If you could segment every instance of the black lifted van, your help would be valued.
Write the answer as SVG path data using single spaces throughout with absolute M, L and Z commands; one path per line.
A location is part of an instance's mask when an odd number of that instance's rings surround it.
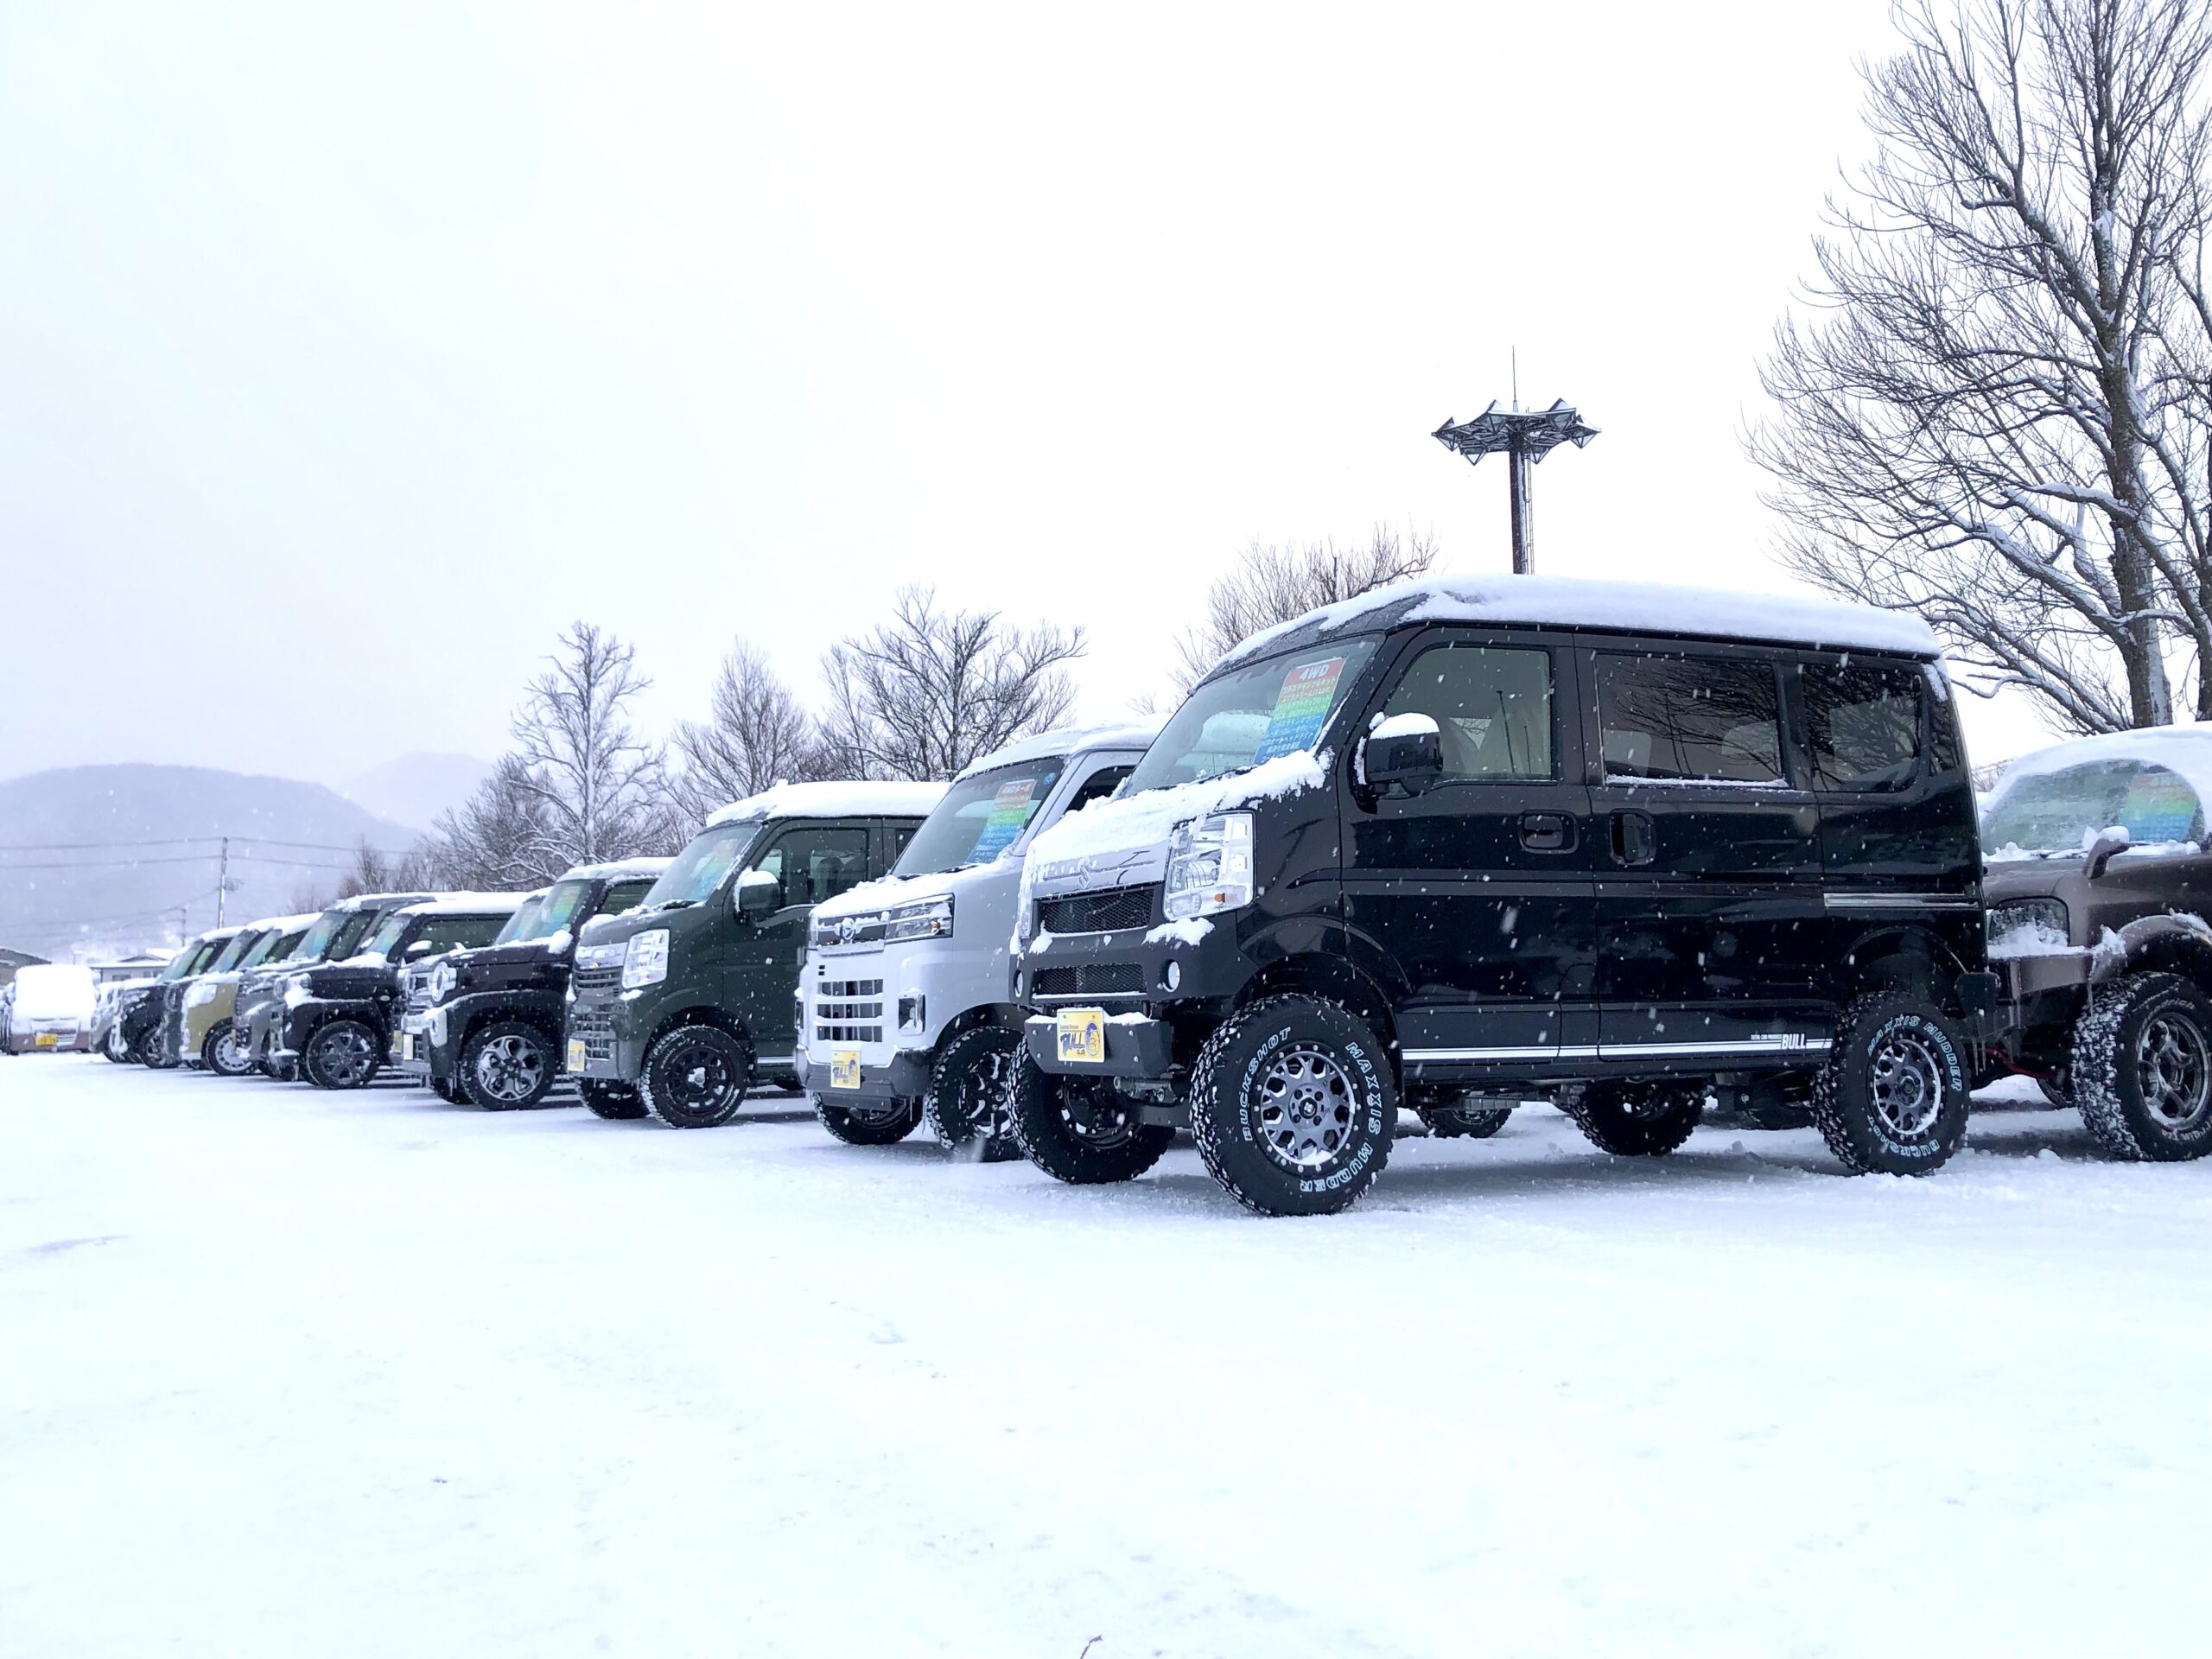
M 427 972 L 410 974 L 410 1003 L 401 1058 L 424 1070 L 434 1090 L 448 1102 L 495 1110 L 533 1106 L 545 1096 L 561 1069 L 565 1002 L 578 935 L 588 920 L 634 909 L 671 861 L 665 858 L 642 858 L 575 867 L 516 915 L 491 945 L 452 952 Z M 414 1008 L 413 982 L 424 978 L 423 1008 Z
M 1959 1146 L 1997 985 L 1986 969 L 1974 798 L 1936 640 L 1916 620 L 1866 608 L 1640 585 L 1511 577 L 1434 581 L 1378 591 L 1248 640 L 1190 695 L 1115 799 L 1065 820 L 1030 849 L 1016 941 L 1027 1053 L 1008 1105 L 1032 1160 L 1065 1181 L 1126 1180 L 1151 1166 L 1184 1118 L 1211 1173 L 1241 1203 L 1267 1214 L 1325 1213 L 1346 1206 L 1382 1171 L 1402 1101 L 1443 1135 L 1490 1134 L 1518 1101 L 1551 1099 L 1608 1153 L 1664 1154 L 1688 1139 L 1711 1095 L 1758 1116 L 1808 1113 L 1847 1170 L 1918 1174 L 1938 1168 Z

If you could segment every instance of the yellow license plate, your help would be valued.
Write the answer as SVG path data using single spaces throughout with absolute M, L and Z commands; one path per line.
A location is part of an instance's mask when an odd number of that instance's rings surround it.
M 1102 1008 L 1080 1007 L 1058 1010 L 1056 1016 L 1058 1054 L 1061 1062 L 1101 1064 L 1106 1059 L 1104 1039 L 1105 1015 Z
M 830 1084 L 834 1089 L 858 1090 L 861 1085 L 860 1051 L 854 1049 L 833 1050 L 830 1066 Z
M 403 1033 L 400 1039 L 400 1057 L 402 1060 L 410 1062 L 416 1058 L 415 1050 L 416 1039 L 412 1033 Z
M 39 1033 L 33 1035 L 33 1048 L 48 1048 L 59 1046 L 60 1038 L 58 1033 Z
M 582 1039 L 569 1039 L 567 1047 L 567 1070 L 572 1072 L 581 1072 L 584 1071 L 587 1062 L 587 1046 Z

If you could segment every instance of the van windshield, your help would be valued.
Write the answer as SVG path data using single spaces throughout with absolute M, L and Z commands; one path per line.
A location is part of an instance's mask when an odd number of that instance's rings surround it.
M 2194 787 L 2178 773 L 2153 763 L 2115 757 L 2024 778 L 2001 786 L 1986 810 L 1982 842 L 1993 855 L 2078 855 L 2086 851 L 2105 829 L 2124 825 L 2136 847 L 2204 841 L 2207 832 L 2204 811 Z
M 301 962 L 318 961 L 323 958 L 338 931 L 352 912 L 334 909 L 323 912 L 310 927 L 286 960 Z
M 914 836 L 893 870 L 900 878 L 931 874 L 987 862 L 1001 855 L 1019 839 L 1052 791 L 1065 766 L 1063 757 L 1049 757 L 997 768 L 954 783 Z
M 1123 795 L 1211 779 L 1293 753 L 1310 750 L 1376 647 L 1376 637 L 1346 639 L 1255 662 L 1209 680 L 1196 687 L 1161 731 L 1122 790 Z
M 541 937 L 536 925 L 544 907 L 547 894 L 541 893 L 530 896 L 518 906 L 493 940 L 494 944 L 525 942 Z
M 227 941 L 208 971 L 214 972 L 228 971 L 237 966 L 262 936 L 250 931 L 242 931 Z
M 709 899 L 738 863 L 764 828 L 760 822 L 749 820 L 710 826 L 693 839 L 654 883 L 639 908 L 646 911 L 699 904 Z

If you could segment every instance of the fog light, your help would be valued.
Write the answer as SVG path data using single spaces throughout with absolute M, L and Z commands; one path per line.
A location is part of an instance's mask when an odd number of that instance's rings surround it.
M 1166 964 L 1162 976 L 1162 982 L 1166 988 L 1172 992 L 1179 988 L 1182 976 L 1179 962 L 1172 960 Z
M 926 1027 L 926 1008 L 925 995 L 918 994 L 901 997 L 898 1004 L 899 1025 L 901 1029 L 922 1031 Z

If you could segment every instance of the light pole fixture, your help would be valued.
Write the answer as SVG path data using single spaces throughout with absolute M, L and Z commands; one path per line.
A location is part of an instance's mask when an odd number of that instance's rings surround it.
M 1533 571 L 1533 529 L 1529 467 L 1562 443 L 1572 442 L 1579 449 L 1598 435 L 1598 430 L 1583 423 L 1577 411 L 1560 400 L 1547 410 L 1535 411 L 1501 410 L 1494 401 L 1480 416 L 1462 423 L 1447 419 L 1432 435 L 1476 465 L 1486 454 L 1504 453 L 1509 460 L 1512 569 L 1516 575 Z

